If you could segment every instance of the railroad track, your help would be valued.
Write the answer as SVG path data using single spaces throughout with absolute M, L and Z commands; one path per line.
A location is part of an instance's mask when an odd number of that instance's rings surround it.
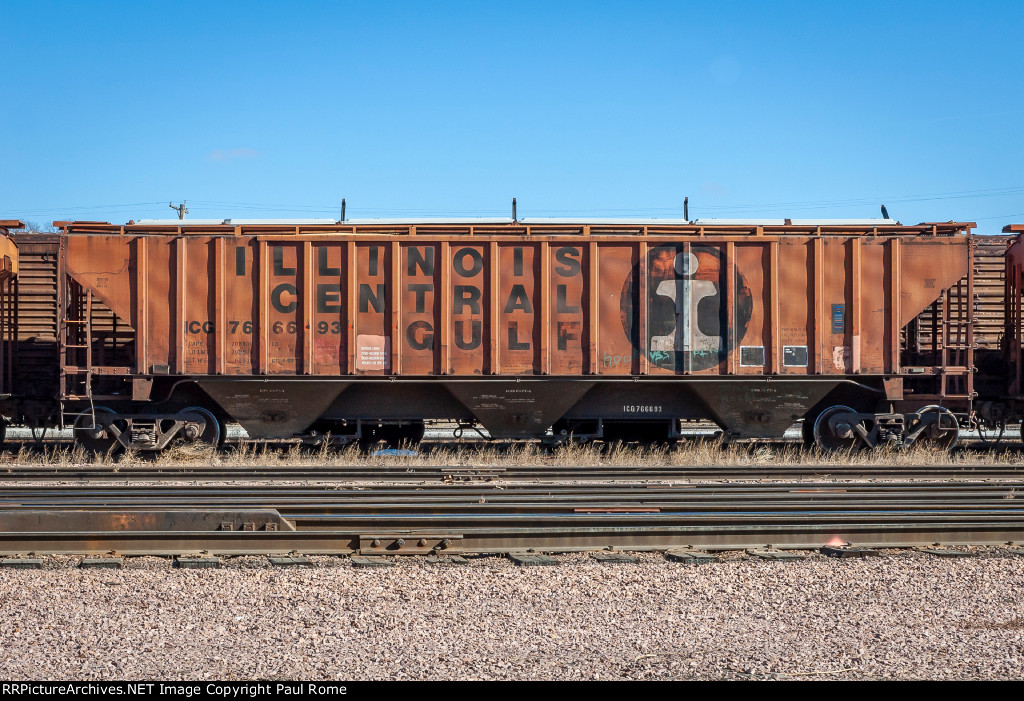
M 1000 467 L 985 465 L 899 467 L 859 465 L 786 466 L 665 466 L 643 467 L 603 466 L 500 466 L 478 465 L 452 466 L 300 466 L 274 467 L 252 466 L 122 466 L 54 467 L 13 465 L 0 468 L 0 482 L 44 481 L 113 482 L 223 481 L 404 482 L 468 482 L 507 481 L 580 482 L 694 480 L 739 480 L 744 481 L 791 479 L 886 480 L 914 479 L 929 480 L 1005 480 L 1024 479 L 1024 465 Z
M 476 484 L 313 487 L 252 486 L 61 487 L 17 486 L 0 488 L 0 553 L 145 554 L 173 555 L 200 552 L 225 555 L 299 553 L 314 554 L 451 554 L 511 552 L 529 550 L 556 552 L 603 549 L 652 550 L 687 547 L 717 549 L 767 547 L 814 548 L 843 542 L 866 547 L 902 547 L 941 544 L 1000 544 L 1024 542 L 1024 480 L 996 483 L 971 481 L 949 484 L 912 482 L 874 483 L 811 482 L 647 484 Z

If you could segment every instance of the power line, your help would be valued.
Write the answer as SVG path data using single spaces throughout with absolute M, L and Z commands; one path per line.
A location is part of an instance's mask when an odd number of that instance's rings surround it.
M 889 205 L 946 200 L 963 200 L 981 198 L 1024 196 L 1024 186 L 1006 186 L 1006 187 L 919 194 L 893 195 L 826 200 L 797 200 L 782 202 L 716 204 L 693 202 L 696 213 L 735 213 L 772 212 L 785 209 L 794 214 L 801 210 L 814 210 L 877 206 L 878 202 L 884 201 Z M 193 200 L 193 206 L 205 212 L 213 208 L 266 212 L 318 214 L 333 218 L 337 211 L 336 205 L 236 202 L 217 200 Z M 591 208 L 568 208 L 535 209 L 530 212 L 536 216 L 589 214 L 654 216 L 661 215 L 679 215 L 679 206 L 665 207 Z M 21 210 L 19 216 L 29 217 L 60 212 L 68 213 L 105 211 L 114 212 L 158 205 L 163 202 L 141 202 L 99 205 L 37 207 Z M 431 216 L 452 214 L 450 209 L 388 207 L 378 206 L 357 207 L 361 216 L 401 215 L 408 216 Z M 507 210 L 498 208 L 460 209 L 459 215 L 502 216 Z M 993 216 L 977 218 L 984 220 L 1006 218 Z M 5 207 L 6 210 L 18 211 L 17 207 Z M 1005 217 L 1022 216 L 1017 213 Z
M 141 202 L 139 203 L 132 203 L 108 205 L 92 205 L 72 207 L 64 205 L 45 207 L 39 207 L 28 209 L 21 209 L 20 211 L 25 214 L 44 214 L 55 211 L 84 211 L 107 210 L 156 205 L 161 204 L 161 202 Z
M 983 217 L 979 217 L 973 218 L 979 221 L 995 219 L 1001 219 L 1006 220 L 1015 217 L 1024 217 L 1024 213 L 1013 213 L 1015 214 L 1010 214 L 995 216 Z

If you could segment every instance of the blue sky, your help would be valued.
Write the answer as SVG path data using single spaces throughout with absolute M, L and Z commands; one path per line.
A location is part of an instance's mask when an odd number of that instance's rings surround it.
M 348 199 L 348 217 L 472 215 L 507 215 L 515 195 L 521 216 L 681 216 L 682 198 L 689 195 L 691 217 L 876 217 L 881 202 L 902 222 L 975 220 L 984 234 L 1024 219 L 1024 51 L 1024 4 L 1017 2 L 921 2 L 495 3 L 27 2 L 0 0 L 0 23 L 5 41 L 0 82 L 6 105 L 0 113 L 0 216 L 43 222 L 65 218 L 113 220 L 174 216 L 166 203 L 188 200 L 191 217 L 336 217 L 341 197 Z

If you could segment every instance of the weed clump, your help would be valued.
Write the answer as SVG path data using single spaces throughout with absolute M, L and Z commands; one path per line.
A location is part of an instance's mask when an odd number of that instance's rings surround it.
M 304 467 L 514 467 L 518 466 L 655 468 L 662 467 L 735 467 L 768 468 L 780 465 L 814 467 L 969 467 L 1018 466 L 1024 464 L 1024 452 L 1016 448 L 994 451 L 965 448 L 950 452 L 937 447 L 919 444 L 907 449 L 884 447 L 874 450 L 855 450 L 830 453 L 792 443 L 727 444 L 715 439 L 683 440 L 675 444 L 570 443 L 551 449 L 534 442 L 427 441 L 417 446 L 403 446 L 405 450 L 380 450 L 384 445 L 364 449 L 355 443 L 335 448 L 325 444 L 310 448 L 295 444 L 276 444 L 243 440 L 230 443 L 221 449 L 199 444 L 175 444 L 157 454 L 122 450 L 96 455 L 70 442 L 46 444 L 10 444 L 0 455 L 0 465 L 51 467 L 55 469 L 108 466 L 115 470 L 124 467 L 225 466 Z

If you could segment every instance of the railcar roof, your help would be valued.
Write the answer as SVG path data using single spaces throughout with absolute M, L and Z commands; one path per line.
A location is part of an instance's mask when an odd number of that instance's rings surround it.
M 719 225 L 772 226 L 798 225 L 807 226 L 900 226 L 900 222 L 892 219 L 727 219 L 705 218 L 692 221 L 678 218 L 599 218 L 531 217 L 514 220 L 510 218 L 474 217 L 395 218 L 376 218 L 348 219 L 343 221 L 328 219 L 193 219 L 189 220 L 171 219 L 140 219 L 133 223 L 140 226 L 211 226 L 280 225 L 284 226 L 327 225 L 359 226 L 364 225 L 442 225 L 446 224 L 495 225 L 534 225 L 543 224 L 609 226 L 617 225 L 636 226 L 715 226 Z
M 764 220 L 742 219 L 701 219 L 694 221 L 678 219 L 601 219 L 527 218 L 518 220 L 486 218 L 368 219 L 337 221 L 326 219 L 282 220 L 255 219 L 153 220 L 131 221 L 124 225 L 90 221 L 59 221 L 53 223 L 67 233 L 122 234 L 193 234 L 314 235 L 335 234 L 400 235 L 404 234 L 463 235 L 678 235 L 710 235 L 733 236 L 756 235 L 939 235 L 948 236 L 966 233 L 976 226 L 973 222 L 928 222 L 907 226 L 890 219 L 780 219 Z

